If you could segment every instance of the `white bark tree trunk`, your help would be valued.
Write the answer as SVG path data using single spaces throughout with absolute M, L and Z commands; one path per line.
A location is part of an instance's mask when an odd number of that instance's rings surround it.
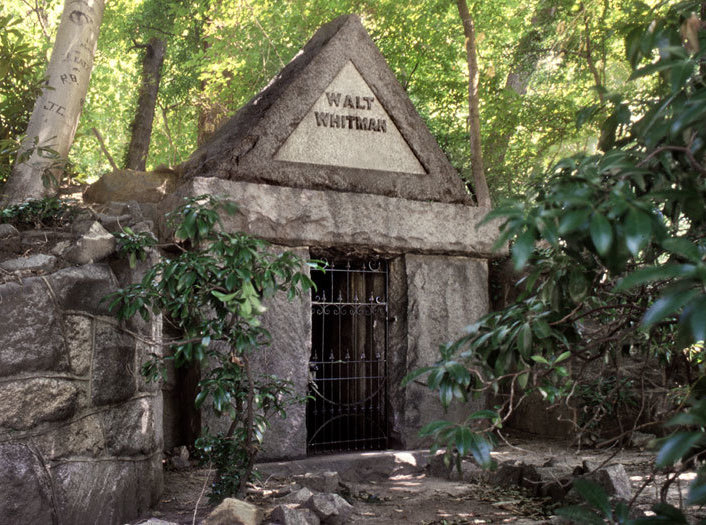
M 45 173 L 56 166 L 57 160 L 65 161 L 74 138 L 89 83 L 98 36 L 106 0 L 66 0 L 46 76 L 46 84 L 35 104 L 24 141 L 10 177 L 3 190 L 2 202 L 6 204 L 17 203 L 32 198 L 39 198 L 52 194 L 57 188 L 44 185 Z M 43 157 L 37 150 L 35 146 L 51 148 L 58 153 L 59 159 Z M 59 169 L 50 171 L 61 174 Z

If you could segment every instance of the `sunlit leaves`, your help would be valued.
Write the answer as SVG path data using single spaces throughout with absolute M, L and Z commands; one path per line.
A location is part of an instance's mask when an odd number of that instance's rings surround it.
M 197 363 L 210 365 L 204 368 L 195 402 L 199 408 L 209 399 L 214 413 L 228 415 L 233 421 L 233 435 L 203 437 L 198 444 L 209 456 L 219 473 L 212 494 L 216 499 L 234 494 L 242 488 L 240 481 L 248 476 L 257 447 L 253 448 L 252 441 L 260 442 L 267 424 L 266 415 L 270 412 L 281 413 L 294 398 L 290 384 L 275 377 L 256 375 L 248 366 L 249 355 L 269 343 L 269 333 L 261 326 L 260 317 L 265 310 L 262 301 L 281 291 L 292 297 L 314 285 L 304 270 L 304 262 L 290 252 L 276 255 L 265 242 L 240 233 L 230 234 L 218 230 L 221 212 L 233 213 L 235 206 L 215 196 L 200 196 L 188 199 L 168 217 L 177 237 L 183 244 L 177 257 L 162 259 L 147 271 L 141 282 L 118 291 L 107 298 L 110 309 L 116 312 L 119 319 L 127 319 L 139 313 L 146 321 L 152 314 L 163 313 L 182 336 L 172 344 L 170 358 L 176 367 Z M 122 249 L 132 259 L 141 258 L 154 239 L 126 228 L 119 236 Z M 158 356 L 143 366 L 143 373 L 156 380 L 165 366 Z M 468 371 L 450 366 L 450 373 L 461 381 Z

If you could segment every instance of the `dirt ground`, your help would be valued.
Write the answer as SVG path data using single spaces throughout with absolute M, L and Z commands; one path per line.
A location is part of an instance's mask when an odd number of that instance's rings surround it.
M 350 518 L 349 523 L 449 525 L 492 523 L 534 524 L 548 523 L 557 505 L 548 499 L 530 497 L 519 488 L 509 489 L 432 477 L 423 468 L 398 473 L 387 479 L 383 478 L 346 482 L 338 492 L 354 506 L 354 515 Z M 599 464 L 605 462 L 623 464 L 631 481 L 634 494 L 651 474 L 654 461 L 654 452 L 630 450 L 617 452 L 613 450 L 576 450 L 558 442 L 513 439 L 510 444 L 500 445 L 493 454 L 498 461 L 519 460 L 539 466 L 550 460 L 571 467 L 581 465 L 584 460 Z M 149 516 L 182 524 L 198 523 L 211 511 L 206 494 L 212 473 L 203 469 L 193 469 L 186 471 L 165 471 L 165 491 L 158 505 L 150 514 L 132 523 L 138 523 Z M 284 502 L 284 496 L 297 487 L 291 477 L 285 473 L 274 473 L 254 484 L 247 499 L 262 508 L 266 514 L 274 507 Z M 669 502 L 678 506 L 695 474 L 687 471 L 670 489 Z M 652 482 L 641 493 L 634 504 L 637 509 L 648 511 L 659 499 L 656 485 Z M 706 517 L 704 512 L 693 518 Z

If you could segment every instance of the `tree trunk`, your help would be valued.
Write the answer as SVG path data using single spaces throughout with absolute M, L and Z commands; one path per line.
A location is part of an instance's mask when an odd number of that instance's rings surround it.
M 132 131 L 131 140 L 126 154 L 125 167 L 129 169 L 141 171 L 145 170 L 151 137 L 158 92 L 161 78 L 161 71 L 165 53 L 165 42 L 153 36 L 145 47 L 145 52 L 142 65 L 142 82 L 139 94 L 136 113 L 131 127 Z
M 541 58 L 546 54 L 546 50 L 542 49 L 541 45 L 556 14 L 556 7 L 547 7 L 548 2 L 541 2 L 531 20 L 532 27 L 521 37 L 514 53 L 513 65 L 506 79 L 505 90 L 512 92 L 514 96 L 523 97 L 526 93 L 529 82 Z M 516 130 L 519 123 L 519 113 L 510 103 L 503 116 L 497 120 L 507 124 L 492 130 L 489 138 L 485 145 L 485 157 L 486 165 L 492 173 L 502 172 L 510 141 Z
M 35 104 L 27 129 L 26 137 L 16 159 L 15 165 L 8 181 L 4 188 L 3 204 L 16 203 L 32 198 L 40 198 L 56 192 L 55 184 L 45 185 L 46 175 L 51 175 L 56 183 L 61 174 L 58 163 L 65 163 L 75 134 L 89 83 L 98 36 L 104 9 L 104 0 L 66 0 L 47 72 L 47 81 Z M 42 154 L 37 147 L 50 148 L 58 154 L 58 160 Z
M 476 54 L 475 33 L 474 21 L 471 17 L 465 0 L 457 0 L 458 9 L 463 25 L 469 73 L 469 122 L 471 153 L 471 168 L 477 204 L 482 207 L 492 207 L 488 188 L 484 173 L 479 116 L 479 96 L 478 92 L 479 76 Z

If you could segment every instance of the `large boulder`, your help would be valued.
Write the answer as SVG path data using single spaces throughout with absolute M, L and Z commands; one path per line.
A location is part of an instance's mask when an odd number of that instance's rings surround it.
M 227 498 L 210 513 L 202 523 L 202 525 L 259 525 L 262 520 L 261 511 L 256 506 L 241 500 L 233 498 Z
M 302 507 L 312 510 L 319 518 L 323 523 L 334 525 L 347 523 L 353 508 L 346 500 L 337 494 L 314 494 Z
M 130 170 L 118 170 L 105 175 L 86 189 L 83 196 L 85 200 L 100 203 L 106 203 L 112 201 L 119 201 L 158 202 L 167 194 L 173 192 L 178 179 L 178 174 L 170 170 L 164 171 L 143 172 Z
M 116 241 L 114 236 L 109 232 L 97 221 L 93 221 L 77 240 L 74 246 L 69 249 L 66 255 L 67 259 L 78 264 L 87 264 L 101 260 L 111 254 L 115 251 Z

